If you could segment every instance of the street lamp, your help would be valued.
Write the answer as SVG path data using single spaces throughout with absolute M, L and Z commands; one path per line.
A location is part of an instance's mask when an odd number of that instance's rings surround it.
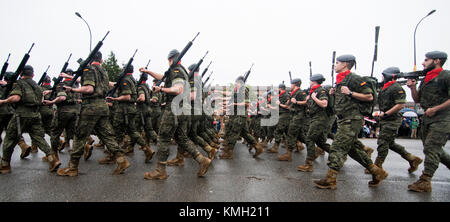
M 77 16 L 83 20 L 87 26 L 89 30 L 90 38 L 90 51 L 92 51 L 92 35 L 91 30 L 89 24 L 85 21 L 87 20 L 83 19 L 81 15 L 77 12 L 75 12 L 76 16 Z
M 418 70 L 417 69 L 416 56 L 416 32 L 419 25 L 424 19 L 436 12 L 436 10 L 432 10 L 431 12 L 426 15 L 426 16 L 422 18 L 416 26 L 414 33 L 414 71 Z

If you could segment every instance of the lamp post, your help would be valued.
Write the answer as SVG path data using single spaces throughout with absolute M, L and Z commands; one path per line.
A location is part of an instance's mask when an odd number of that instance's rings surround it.
M 417 29 L 420 23 L 426 18 L 436 12 L 436 10 L 432 10 L 432 11 L 428 13 L 425 17 L 422 18 L 416 26 L 415 28 L 414 35 L 414 71 L 418 70 L 417 69 L 416 56 L 416 35 Z
M 91 30 L 89 24 L 85 21 L 87 20 L 83 19 L 81 15 L 77 12 L 75 12 L 76 16 L 77 16 L 83 20 L 87 26 L 89 30 L 90 38 L 90 51 L 92 51 L 92 35 Z

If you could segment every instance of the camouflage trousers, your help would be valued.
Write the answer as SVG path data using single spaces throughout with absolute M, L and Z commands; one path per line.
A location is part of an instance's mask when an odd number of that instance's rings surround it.
M 151 124 L 153 129 L 157 134 L 159 131 L 159 130 L 161 122 L 162 114 L 161 109 L 159 109 L 152 107 L 151 110 L 150 114 Z
M 447 142 L 448 136 L 450 132 L 450 122 L 443 121 L 439 122 L 427 123 L 427 117 L 424 117 L 424 122 L 421 129 L 422 135 L 422 141 L 424 148 L 425 159 L 424 164 L 424 173 L 433 176 L 435 172 L 438 168 L 440 163 L 444 164 L 448 168 L 450 169 L 450 156 L 443 148 Z
M 79 160 L 84 152 L 84 148 L 89 136 L 95 131 L 97 136 L 105 145 L 107 149 L 113 156 L 119 153 L 123 153 L 123 151 L 119 149 L 119 147 L 115 137 L 113 128 L 111 124 L 108 116 L 92 115 L 84 115 L 81 113 L 76 131 L 75 137 L 73 143 L 73 149 L 71 153 L 70 152 L 71 159 Z
M 199 126 L 201 122 L 201 116 L 199 115 L 194 115 L 190 116 L 190 123 L 188 131 L 188 135 L 192 142 L 196 143 L 195 144 L 200 146 L 203 147 L 207 146 L 208 144 L 204 139 L 197 134 Z
M 291 114 L 287 112 L 285 113 L 280 113 L 278 125 L 277 126 L 274 133 L 275 141 L 277 143 L 281 143 L 281 140 L 287 135 L 291 117 Z
M 126 114 L 119 112 L 115 112 L 113 118 L 113 125 L 115 133 L 117 143 L 120 144 L 125 136 L 126 135 L 130 136 L 131 140 L 131 144 L 136 144 L 136 143 L 141 146 L 146 146 L 146 143 L 139 132 L 137 131 L 136 126 L 136 113 L 130 113 Z
M 158 138 L 158 147 L 157 156 L 159 161 L 163 162 L 167 160 L 170 154 L 170 142 L 173 137 L 178 146 L 178 151 L 181 153 L 187 152 L 194 157 L 200 153 L 196 148 L 194 144 L 188 137 L 187 132 L 189 121 L 190 116 L 185 115 L 181 115 L 177 116 L 168 107 L 163 113 L 161 120 L 161 124 L 159 133 Z
M 43 128 L 41 124 L 42 124 L 40 116 L 38 117 L 20 117 L 20 128 L 22 133 L 25 132 L 29 133 L 32 141 L 39 149 L 47 155 L 55 154 L 50 148 L 49 144 L 44 140 L 45 133 Z M 7 127 L 4 144 L 3 145 L 3 160 L 10 162 L 14 149 L 16 145 L 22 137 L 22 135 L 18 135 L 17 126 L 17 121 L 18 115 L 14 114 L 10 120 Z
M 60 137 L 64 130 L 66 130 L 65 137 L 65 141 L 69 141 L 74 138 L 73 137 L 75 133 L 77 117 L 78 115 L 77 113 L 63 112 L 57 112 L 52 122 L 52 128 L 50 133 L 52 150 L 56 152 L 57 149 L 60 142 Z
M 366 168 L 373 163 L 372 161 L 364 150 L 364 145 L 358 139 L 358 135 L 362 126 L 362 122 L 361 119 L 339 119 L 338 122 L 338 126 L 337 133 L 331 147 L 328 159 L 328 167 L 334 170 L 338 171 L 344 166 L 347 154 L 353 159 L 359 163 Z
M 213 139 L 210 133 L 206 127 L 207 123 L 206 125 L 207 120 L 206 115 L 202 115 L 201 117 L 200 115 L 200 122 L 198 126 L 197 134 L 206 142 L 209 144 L 211 144 Z
M 256 116 L 255 118 L 254 133 L 255 140 L 256 138 L 257 140 L 261 138 L 264 138 L 265 135 L 264 134 L 263 127 L 261 127 L 261 123 L 262 117 L 260 116 Z
M 248 126 L 247 118 L 244 116 L 234 116 L 230 118 L 230 122 L 227 124 L 226 135 L 226 140 L 228 143 L 228 148 L 233 150 L 235 145 L 237 141 L 241 136 L 247 141 L 250 146 L 255 145 L 257 142 L 253 136 L 251 136 Z
M 6 130 L 10 120 L 13 115 L 14 114 L 1 114 L 0 117 L 0 144 L 2 144 L 3 140 L 2 141 L 1 134 L 2 134 L 4 130 Z
M 400 119 L 396 119 L 394 120 L 388 120 L 390 121 L 382 120 L 380 122 L 380 134 L 377 141 L 378 146 L 377 150 L 378 154 L 377 158 L 378 158 L 384 161 L 388 155 L 389 149 L 397 153 L 403 157 L 407 155 L 408 153 L 403 146 L 400 145 L 394 142 L 397 135 L 397 131 L 401 124 L 402 120 Z
M 154 130 L 152 125 L 152 121 L 151 117 L 150 112 L 139 112 L 139 110 L 135 119 L 136 129 L 137 132 L 140 132 L 144 131 L 145 133 L 145 140 L 148 141 L 155 141 L 157 138 L 157 134 Z
M 307 153 L 307 158 L 312 159 L 314 159 L 315 155 L 315 149 L 316 145 L 325 151 L 329 153 L 330 151 L 330 146 L 327 142 L 327 137 L 326 137 L 328 130 L 328 117 L 326 116 L 318 116 L 311 118 L 310 126 L 307 135 L 306 139 Z
M 302 115 L 298 115 L 294 114 L 291 121 L 290 122 L 288 130 L 287 138 L 288 144 L 288 149 L 292 151 L 296 146 L 297 140 L 304 141 L 306 141 L 305 137 L 304 122 L 306 122 L 306 118 Z

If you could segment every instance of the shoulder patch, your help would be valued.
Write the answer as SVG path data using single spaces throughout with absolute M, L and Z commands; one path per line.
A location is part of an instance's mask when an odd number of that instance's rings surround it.
M 89 71 L 89 69 L 87 68 L 82 71 Z
M 367 83 L 365 82 L 363 82 L 359 85 L 362 86 L 363 86 Z
M 321 93 L 325 93 L 324 89 L 323 91 L 322 89 Z
M 177 73 L 180 71 L 176 69 L 175 68 L 174 72 Z
M 402 90 L 398 91 L 398 93 L 403 94 L 404 92 L 405 91 Z
M 122 84 L 125 86 L 128 84 L 125 82 Z

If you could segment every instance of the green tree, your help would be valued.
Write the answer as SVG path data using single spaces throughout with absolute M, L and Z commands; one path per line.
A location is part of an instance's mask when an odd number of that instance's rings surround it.
M 117 60 L 115 54 L 111 51 L 107 59 L 105 60 L 104 61 L 102 65 L 106 70 L 108 74 L 109 78 L 110 81 L 115 82 L 117 81 L 118 77 L 118 75 L 122 72 L 122 68 L 118 65 Z

